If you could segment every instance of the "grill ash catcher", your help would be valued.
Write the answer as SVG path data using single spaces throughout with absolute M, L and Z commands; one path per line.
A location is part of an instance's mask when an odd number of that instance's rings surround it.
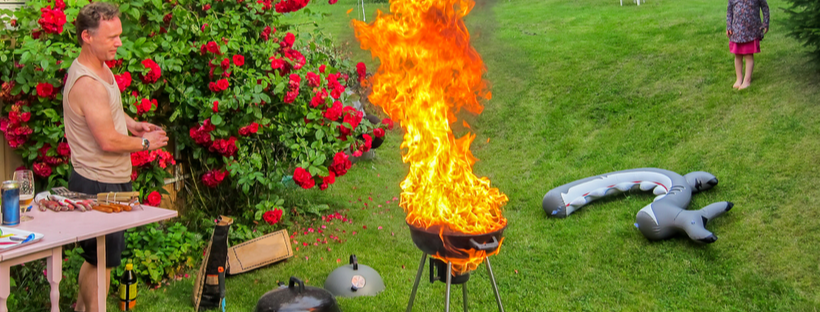
M 411 312 L 417 291 L 428 255 L 439 255 L 446 259 L 469 259 L 469 254 L 458 250 L 470 250 L 482 252 L 489 254 L 496 252 L 499 247 L 503 232 L 506 227 L 491 233 L 477 235 L 453 232 L 440 234 L 436 228 L 424 229 L 408 224 L 414 244 L 423 252 L 406 311 Z M 446 294 L 445 311 L 450 312 L 450 305 L 451 285 L 462 284 L 463 304 L 463 311 L 468 312 L 468 298 L 467 283 L 471 277 L 469 272 L 453 276 L 453 262 L 430 257 L 429 262 L 429 283 L 442 282 L 446 283 Z M 504 312 L 495 277 L 491 267 L 489 257 L 485 257 L 483 262 L 486 266 L 496 299 L 499 311 Z M 451 247 L 446 247 L 442 237 L 446 240 L 446 244 Z

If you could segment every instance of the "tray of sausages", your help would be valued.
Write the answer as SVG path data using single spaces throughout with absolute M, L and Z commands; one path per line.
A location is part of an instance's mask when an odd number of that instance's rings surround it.
M 135 206 L 139 206 L 138 198 L 134 198 L 127 203 L 102 201 L 102 202 L 91 199 L 71 199 L 60 195 L 52 194 L 48 192 L 42 192 L 35 197 L 35 201 L 41 211 L 51 210 L 56 212 L 73 211 L 77 210 L 83 212 L 94 210 L 109 213 L 117 213 L 125 211 L 131 211 Z

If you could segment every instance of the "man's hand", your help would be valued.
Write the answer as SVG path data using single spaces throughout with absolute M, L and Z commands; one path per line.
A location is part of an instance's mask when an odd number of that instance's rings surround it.
M 136 122 L 129 125 L 128 129 L 132 134 L 134 136 L 138 137 L 142 137 L 145 133 L 158 130 L 161 130 L 161 127 L 147 122 Z
M 149 150 L 154 150 L 166 146 L 168 142 L 168 138 L 163 130 L 159 129 L 159 130 L 145 132 L 142 137 L 149 140 Z
M 731 30 L 727 30 L 726 33 L 727 37 L 730 37 L 733 33 L 733 31 Z
M 763 31 L 765 35 L 768 31 L 768 28 L 766 27 L 764 27 Z

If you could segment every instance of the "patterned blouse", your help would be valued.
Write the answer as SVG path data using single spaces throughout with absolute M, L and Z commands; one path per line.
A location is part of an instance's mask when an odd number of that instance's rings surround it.
M 756 39 L 762 39 L 764 34 L 763 29 L 769 27 L 769 8 L 766 0 L 728 0 L 727 17 L 727 30 L 731 30 L 733 33 L 730 37 L 730 41 L 737 43 L 742 43 L 754 41 Z M 763 13 L 763 20 L 761 23 L 760 14 L 761 8 Z

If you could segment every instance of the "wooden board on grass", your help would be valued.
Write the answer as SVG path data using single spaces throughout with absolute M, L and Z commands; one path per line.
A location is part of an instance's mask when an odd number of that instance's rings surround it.
M 233 275 L 246 272 L 261 267 L 292 257 L 293 255 L 289 237 L 287 230 L 280 230 L 229 248 L 228 253 L 228 274 Z

